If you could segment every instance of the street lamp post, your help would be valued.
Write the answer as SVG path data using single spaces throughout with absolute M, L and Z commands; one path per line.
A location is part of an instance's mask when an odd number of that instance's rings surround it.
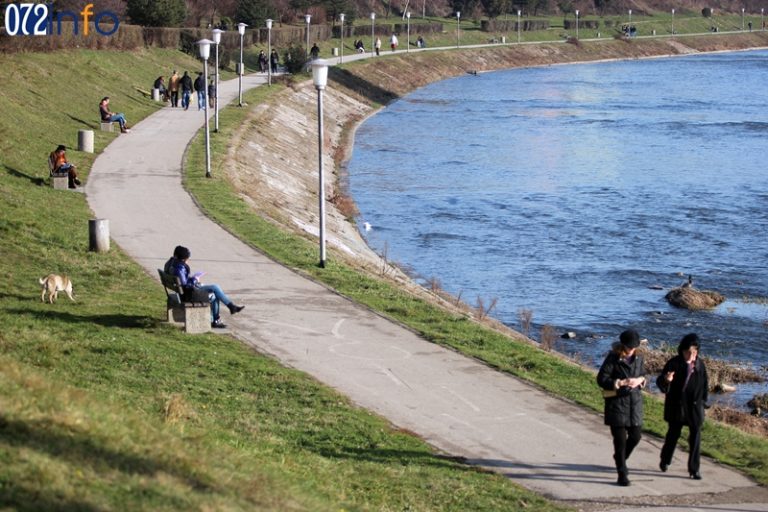
M 243 23 L 238 23 L 238 32 L 240 36 L 240 57 L 238 71 L 238 81 L 239 85 L 238 102 L 238 106 L 243 107 L 242 96 L 242 87 L 243 65 L 243 39 L 245 31 L 247 24 Z M 218 88 L 217 90 L 217 96 L 218 94 Z
M 407 13 L 406 11 L 407 27 L 407 53 L 409 52 L 410 48 L 410 22 L 411 14 L 409 10 Z
M 312 62 L 313 83 L 318 93 L 318 164 L 319 182 L 318 186 L 319 210 L 319 229 L 320 259 L 319 266 L 324 269 L 326 260 L 325 221 L 325 198 L 323 168 L 323 92 L 327 84 L 328 68 L 328 63 L 322 59 L 317 59 Z
M 370 16 L 371 22 L 371 54 L 373 57 L 375 49 L 374 46 L 375 46 L 374 33 L 375 18 L 376 16 L 375 12 L 371 12 Z
M 764 8 L 761 8 L 761 28 L 764 32 L 765 29 L 764 14 Z
M 576 38 L 578 41 L 579 37 L 579 9 L 575 10 L 576 22 Z
M 344 40 L 344 28 L 345 14 L 340 12 L 339 19 L 340 17 L 341 31 L 340 35 L 341 39 L 341 44 L 340 63 L 343 63 L 344 45 L 343 38 Z
M 745 18 L 744 20 L 745 14 L 745 8 L 742 7 L 741 9 L 742 17 L 741 31 L 744 31 L 745 29 L 745 22 L 744 24 Z
M 268 31 L 268 86 L 271 86 L 272 72 L 272 67 L 271 44 L 271 29 L 274 20 L 270 19 L 265 20 Z
M 517 40 L 518 44 L 521 43 L 521 11 L 519 8 L 517 11 Z
M 306 58 L 308 61 L 309 57 L 309 31 L 310 27 L 311 15 L 309 14 L 305 14 L 306 30 Z
M 631 19 L 632 11 L 630 8 L 628 11 L 629 18 L 628 27 L 628 36 L 632 37 L 631 36 L 632 34 L 632 28 Z
M 206 177 L 211 178 L 210 138 L 209 130 L 208 109 L 207 101 L 204 108 L 205 126 L 205 143 L 206 165 Z M 208 59 L 210 56 L 210 47 L 213 42 L 207 39 L 198 40 L 197 42 L 200 57 L 204 60 L 204 80 L 207 85 L 207 71 Z
M 221 40 L 221 35 L 224 31 L 217 28 L 212 30 L 213 41 L 216 46 L 215 57 L 215 72 L 214 79 L 216 95 L 218 95 L 219 81 L 219 47 Z M 216 98 L 212 98 L 215 103 L 214 110 L 214 132 L 218 134 L 219 128 L 219 106 Z M 207 87 L 207 80 L 204 86 Z M 209 97 L 208 102 L 212 101 Z
M 457 49 L 460 45 L 460 18 L 461 14 L 460 11 L 456 11 L 457 23 Z
M 672 28 L 671 26 L 672 32 L 673 37 L 675 33 L 674 27 L 674 23 L 675 9 L 673 8 L 671 9 L 672 17 Z

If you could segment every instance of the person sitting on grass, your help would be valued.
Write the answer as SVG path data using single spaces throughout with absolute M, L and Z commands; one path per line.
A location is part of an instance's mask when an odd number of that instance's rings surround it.
M 198 272 L 190 275 L 190 268 L 187 262 L 191 255 L 191 250 L 181 245 L 175 247 L 173 255 L 166 263 L 164 267 L 165 273 L 178 277 L 184 292 L 183 301 L 209 301 L 211 305 L 211 327 L 216 328 L 226 328 L 220 317 L 220 303 L 224 303 L 233 315 L 241 311 L 245 307 L 234 304 L 218 285 L 214 284 L 203 285 L 200 280 L 204 272 Z
M 63 145 L 58 145 L 56 149 L 49 154 L 49 167 L 51 174 L 68 174 L 68 184 L 70 189 L 74 189 L 81 185 L 81 181 L 77 177 L 76 167 L 67 161 L 66 154 L 66 147 Z
M 122 133 L 127 133 L 131 130 L 127 128 L 127 122 L 123 113 L 116 114 L 110 111 L 109 108 L 110 97 L 104 97 L 101 101 L 99 105 L 100 114 L 102 122 L 118 122 Z

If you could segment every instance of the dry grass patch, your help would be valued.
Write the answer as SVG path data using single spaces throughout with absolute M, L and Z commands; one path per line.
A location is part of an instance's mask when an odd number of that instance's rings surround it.
M 690 287 L 688 288 L 675 288 L 666 294 L 665 299 L 671 304 L 676 307 L 692 310 L 702 310 L 714 308 L 725 301 L 725 296 L 713 291 L 704 290 L 700 291 Z

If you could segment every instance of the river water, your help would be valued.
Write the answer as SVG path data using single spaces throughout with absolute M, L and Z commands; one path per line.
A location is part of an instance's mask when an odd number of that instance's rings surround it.
M 499 299 L 491 315 L 520 330 L 519 310 L 533 312 L 532 338 L 544 324 L 578 335 L 572 340 L 559 339 L 557 349 L 597 366 L 612 342 L 626 326 L 633 326 L 654 346 L 676 343 L 687 332 L 697 332 L 703 339 L 702 353 L 760 367 L 768 362 L 768 177 L 766 170 L 768 122 L 768 50 L 636 61 L 627 61 L 517 69 L 448 79 L 413 92 L 366 121 L 358 130 L 349 170 L 350 190 L 360 209 L 360 225 L 371 224 L 363 233 L 371 247 L 409 271 L 418 280 L 438 279 L 442 288 L 474 306 L 479 296 L 487 303 Z M 729 299 L 714 311 L 692 312 L 669 306 L 663 297 L 669 289 L 679 285 L 692 274 L 695 288 L 717 290 Z M 736 401 L 767 390 L 765 385 L 740 386 Z

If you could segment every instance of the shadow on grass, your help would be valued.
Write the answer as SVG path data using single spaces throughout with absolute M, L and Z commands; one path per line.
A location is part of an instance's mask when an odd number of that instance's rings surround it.
M 399 98 L 399 96 L 368 81 L 358 76 L 354 75 L 347 70 L 333 66 L 329 68 L 329 79 L 357 93 L 373 102 L 381 104 L 387 104 Z
M 33 184 L 39 186 L 45 186 L 47 179 L 35 176 L 31 176 L 17 169 L 9 167 L 8 165 L 3 165 L 7 173 L 12 176 L 29 180 Z M 43 167 L 45 166 L 44 162 L 40 165 Z
M 44 511 L 55 512 L 62 511 L 96 512 L 104 509 L 83 501 L 70 500 L 64 499 L 54 489 L 32 488 L 11 482 L 4 487 L 0 499 L 0 509 L 7 509 L 19 512 L 35 512 Z
M 99 126 L 96 121 L 92 122 L 89 122 L 84 120 L 77 117 L 72 116 L 71 114 L 67 114 L 68 117 L 74 121 L 88 128 L 94 129 L 94 130 L 99 128 Z
M 52 311 L 44 310 L 38 311 L 26 309 L 15 309 L 8 312 L 12 314 L 25 315 L 32 315 L 43 321 L 52 319 L 69 323 L 82 323 L 95 324 L 107 327 L 115 327 L 145 329 L 158 327 L 162 323 L 162 320 L 155 318 L 137 315 L 112 314 L 106 315 L 76 315 L 71 313 L 60 311 Z
M 196 490 L 211 491 L 211 485 L 194 475 L 193 467 L 180 460 L 161 462 L 154 459 L 115 450 L 105 446 L 90 432 L 82 430 L 71 424 L 62 424 L 47 418 L 27 421 L 12 419 L 0 414 L 0 437 L 6 445 L 29 448 L 39 452 L 47 453 L 51 456 L 65 461 L 73 467 L 91 466 L 96 474 L 101 474 L 107 468 L 130 475 L 137 474 L 152 476 L 162 472 L 175 476 Z M 56 510 L 45 508 L 37 510 Z
M 390 465 L 399 463 L 404 464 L 414 464 L 455 469 L 463 469 L 474 471 L 478 469 L 468 465 L 465 457 L 439 455 L 423 451 L 419 451 L 395 449 L 369 449 L 349 447 L 339 447 L 335 449 L 326 448 L 318 450 L 318 454 L 328 458 L 341 459 L 349 459 Z

